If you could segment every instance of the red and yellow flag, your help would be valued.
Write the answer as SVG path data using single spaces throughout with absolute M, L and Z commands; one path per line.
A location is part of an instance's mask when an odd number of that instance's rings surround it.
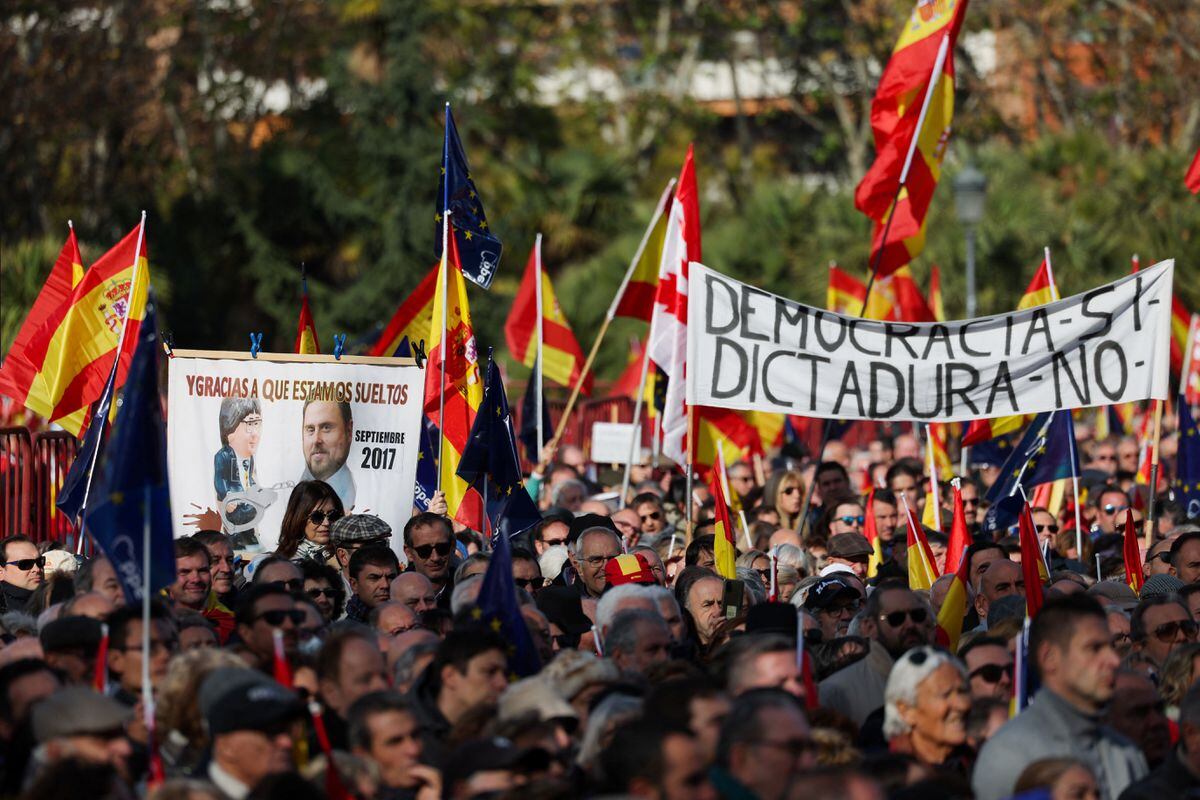
M 1037 537 L 1029 504 L 1025 503 L 1020 514 L 1018 527 L 1021 558 L 1021 567 L 1025 584 L 1025 589 L 1028 617 L 1034 618 L 1044 603 L 1043 584 L 1049 580 L 1049 573 Z
M 429 347 L 425 389 L 425 414 L 436 426 L 442 421 L 439 463 L 441 489 L 445 494 L 450 517 L 477 530 L 483 530 L 482 500 L 456 472 L 478 409 L 483 399 L 483 390 L 478 363 L 477 346 L 473 331 L 464 278 L 459 262 L 455 239 L 452 235 L 442 257 L 436 284 L 431 325 L 427 332 Z M 446 317 L 444 342 L 442 314 L 443 292 L 445 296 Z M 444 397 L 444 420 L 439 419 L 443 393 Z
M 957 480 L 954 486 L 953 516 L 946 560 L 946 575 L 954 570 L 954 578 L 937 616 L 936 642 L 952 652 L 957 652 L 968 601 L 967 585 L 969 578 L 969 564 L 964 556 L 972 541 L 967 524 L 959 485 Z
M 917 322 L 932 322 L 936 321 L 935 315 L 929 306 L 915 279 L 909 267 L 903 266 L 897 268 L 891 278 L 897 311 L 898 321 Z
M 937 265 L 935 264 L 931 266 L 930 279 L 930 284 L 928 296 L 928 305 L 934 317 L 934 321 L 941 322 L 946 321 L 946 316 L 944 304 L 944 298 L 942 290 L 940 271 Z
M 905 503 L 904 506 L 908 530 L 907 545 L 908 580 L 910 590 L 928 590 L 939 577 L 934 557 L 923 530 L 916 518 L 914 510 Z
M 1048 256 L 1044 258 L 1017 305 L 1017 310 L 1022 310 L 1046 304 L 1061 299 L 1052 271 Z
M 84 269 L 73 226 L 71 229 L 42 289 L 39 293 L 18 332 L 0 370 L 0 393 L 8 396 L 22 405 L 44 407 L 53 407 L 45 380 L 41 373 L 41 366 L 46 353 L 31 346 L 40 328 L 48 325 L 58 327 L 68 311 L 71 294 L 83 277 Z M 60 420 L 65 428 L 79 430 L 86 415 L 86 409 L 82 409 L 65 422 Z
M 557 300 L 549 275 L 540 268 L 540 243 L 531 250 L 524 275 L 505 324 L 505 338 L 514 359 L 532 368 L 538 356 L 537 337 L 538 315 L 538 276 L 540 272 L 542 322 L 542 375 L 560 385 L 573 388 L 581 373 L 586 359 Z M 594 376 L 590 373 L 584 377 L 582 392 L 590 396 Z
M 137 335 L 144 312 L 150 277 L 143 221 L 93 265 L 73 288 L 64 315 L 46 320 L 31 338 L 28 352 L 35 357 L 41 386 L 25 398 L 27 407 L 77 435 L 88 406 L 100 398 L 112 368 L 119 340 L 121 344 L 116 386 L 122 385 L 138 339 Z M 121 339 L 123 327 L 128 327 L 125 336 Z
M 299 316 L 297 333 L 294 348 L 294 352 L 298 354 L 320 354 L 319 340 L 310 306 L 306 283 L 302 292 L 302 302 Z
M 402 339 L 406 336 L 414 347 L 429 335 L 433 317 L 433 307 L 435 294 L 438 284 L 439 264 L 435 264 L 425 276 L 414 290 L 399 306 L 377 341 L 369 352 L 370 356 L 392 356 Z
M 708 473 L 723 457 L 726 464 L 740 459 L 752 457 L 756 453 L 762 453 L 762 446 L 757 429 L 735 410 L 697 406 L 695 410 L 695 451 L 692 456 L 694 466 L 700 474 Z
M 957 570 L 965 552 L 974 543 L 966 519 L 959 480 L 953 480 L 953 513 L 945 561 L 946 571 Z
M 1123 555 L 1126 581 L 1135 593 L 1140 593 L 1144 580 L 1138 532 L 1132 513 L 1127 511 L 1125 519 L 1123 546 Z
M 950 135 L 954 104 L 954 47 L 968 0 L 918 0 L 900 35 L 873 99 L 871 114 L 877 160 L 857 187 L 855 206 L 876 223 L 872 247 L 871 264 L 879 258 L 878 276 L 885 276 L 911 261 L 924 248 L 925 218 L 940 176 L 941 164 Z M 902 175 L 911 148 L 913 155 L 907 175 Z M 919 129 L 923 107 L 927 109 Z M 892 215 L 890 228 L 885 224 Z
M 861 316 L 863 309 L 863 302 L 866 297 L 866 286 L 856 278 L 844 271 L 835 263 L 830 262 L 829 272 L 826 309 L 839 313 L 852 316 Z
M 657 289 L 659 270 L 669 217 L 668 212 L 673 201 L 674 180 L 667 187 L 660 199 L 645 235 L 644 244 L 638 253 L 628 272 L 628 277 L 620 296 L 615 300 L 612 315 L 647 321 L 651 318 Z
M 732 523 L 729 508 L 724 493 L 720 471 L 713 469 L 709 481 L 709 489 L 714 501 L 714 567 L 720 576 L 728 580 L 736 580 L 736 533 Z

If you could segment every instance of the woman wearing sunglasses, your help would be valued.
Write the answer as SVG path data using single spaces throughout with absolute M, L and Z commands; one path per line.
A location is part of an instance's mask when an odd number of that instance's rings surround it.
M 780 527 L 791 530 L 798 530 L 805 492 L 805 485 L 801 474 L 793 469 L 772 474 L 764 486 L 763 497 L 765 502 L 775 508 L 780 518 Z
M 330 534 L 333 523 L 344 515 L 343 505 L 337 493 L 325 482 L 318 480 L 300 481 L 293 489 L 283 519 L 276 554 L 294 561 L 313 560 L 323 563 L 331 557 Z

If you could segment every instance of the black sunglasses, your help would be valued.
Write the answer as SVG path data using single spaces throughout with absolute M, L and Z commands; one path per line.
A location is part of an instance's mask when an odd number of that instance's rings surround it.
M 906 617 L 912 620 L 913 624 L 923 624 L 928 619 L 928 612 L 922 608 L 915 608 L 917 609 L 902 610 L 880 615 L 880 619 L 884 620 L 892 627 L 898 627 L 904 623 Z
M 285 581 L 281 580 L 268 582 L 270 583 L 266 585 L 282 588 L 288 591 L 295 592 L 299 592 L 303 590 L 303 579 L 298 578 Z
M 21 571 L 28 571 L 35 567 L 43 568 L 45 564 L 44 556 L 39 558 L 13 560 L 5 562 L 5 566 L 15 566 Z
M 312 598 L 327 597 L 334 600 L 338 595 L 337 591 L 331 588 L 314 588 L 307 591 L 307 595 Z
M 1047 530 L 1051 533 L 1058 533 L 1060 529 L 1058 525 L 1056 524 L 1039 525 L 1035 524 L 1035 530 L 1040 533 Z
M 527 578 L 514 578 L 514 582 L 517 587 L 529 591 L 539 588 L 541 583 L 540 579 Z
M 1011 680 L 1014 673 L 1014 666 L 1011 664 L 997 665 L 999 664 L 988 664 L 977 668 L 968 675 L 970 679 L 977 677 L 981 678 L 985 681 L 992 684 L 998 683 L 1004 675 L 1008 675 Z
M 1155 636 L 1160 642 L 1167 643 L 1171 643 L 1176 637 L 1181 630 L 1188 639 L 1194 638 L 1197 631 L 1197 624 L 1190 620 L 1181 620 L 1177 621 L 1168 622 L 1156 627 L 1153 632 Z
M 436 551 L 439 556 L 447 556 L 452 550 L 454 545 L 450 542 L 441 542 L 441 543 L 421 545 L 412 548 L 419 558 L 424 559 L 430 558 L 431 554 Z
M 257 615 L 256 619 L 265 621 L 270 625 L 274 627 L 281 626 L 285 620 L 290 620 L 295 625 L 299 625 L 304 621 L 305 617 L 304 612 L 298 609 L 294 609 L 286 610 L 278 609 L 265 611 Z
M 308 516 L 308 520 L 314 525 L 319 526 L 325 524 L 327 520 L 331 525 L 344 516 L 341 512 L 334 510 L 328 512 L 324 512 L 319 510 L 313 510 Z

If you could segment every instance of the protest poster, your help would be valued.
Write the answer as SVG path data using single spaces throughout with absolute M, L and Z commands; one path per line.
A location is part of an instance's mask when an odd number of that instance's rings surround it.
M 687 400 L 689 404 L 827 418 L 949 422 L 1165 398 L 1168 391 L 1173 262 L 1168 260 L 1109 284 L 1044 306 L 981 318 L 940 323 L 902 323 L 860 319 L 801 304 L 727 277 L 695 262 L 690 265 L 689 291 Z
M 412 359 L 398 358 L 272 354 L 262 353 L 255 359 L 241 352 L 176 351 L 168 366 L 168 455 L 174 536 L 193 534 L 198 528 L 225 528 L 239 549 L 273 551 L 291 490 L 299 481 L 317 478 L 329 483 L 340 497 L 347 513 L 374 513 L 393 527 L 393 548 L 402 551 L 402 527 L 411 515 L 420 437 L 424 373 Z

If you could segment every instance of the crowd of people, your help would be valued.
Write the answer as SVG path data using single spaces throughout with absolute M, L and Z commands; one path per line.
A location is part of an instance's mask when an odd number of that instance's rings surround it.
M 514 642 L 480 614 L 479 599 L 493 556 L 489 541 L 449 519 L 441 495 L 397 531 L 372 514 L 350 513 L 327 483 L 304 480 L 292 490 L 274 553 L 239 553 L 224 532 L 208 529 L 175 541 L 176 582 L 151 603 L 148 632 L 141 607 L 128 605 L 112 565 L 102 554 L 81 558 L 32 532 L 0 542 L 0 685 L 1 793 L 38 800 L 148 796 L 156 800 L 339 797 L 378 798 L 588 797 L 815 799 L 1048 797 L 1162 800 L 1200 791 L 1200 643 L 1200 530 L 1162 490 L 1139 593 L 1126 582 L 1122 529 L 1128 516 L 1142 517 L 1147 488 L 1136 481 L 1137 441 L 1095 439 L 1080 425 L 1084 532 L 1077 546 L 1071 502 L 1033 509 L 1033 521 L 1051 567 L 1042 609 L 1028 621 L 1020 544 L 1011 532 L 987 533 L 980 527 L 999 465 L 977 464 L 961 481 L 961 495 L 973 541 L 966 553 L 968 602 L 956 651 L 939 646 L 934 627 L 958 565 L 946 563 L 946 532 L 924 531 L 942 577 L 929 589 L 909 588 L 905 503 L 920 515 L 928 485 L 919 440 L 904 432 L 852 448 L 833 440 L 816 459 L 794 451 L 730 464 L 727 484 L 738 513 L 736 581 L 715 569 L 713 501 L 699 481 L 689 495 L 677 468 L 634 466 L 626 502 L 618 502 L 622 476 L 588 462 L 579 448 L 565 446 L 527 477 L 543 521 L 511 539 L 511 581 L 541 668 L 523 678 L 513 671 Z M 884 559 L 873 566 L 868 512 Z M 143 703 L 147 674 L 154 702 L 151 727 Z M 944 485 L 942 520 L 949 526 L 951 490 Z M 1164 441 L 1164 473 L 1171 473 L 1171 447 Z

